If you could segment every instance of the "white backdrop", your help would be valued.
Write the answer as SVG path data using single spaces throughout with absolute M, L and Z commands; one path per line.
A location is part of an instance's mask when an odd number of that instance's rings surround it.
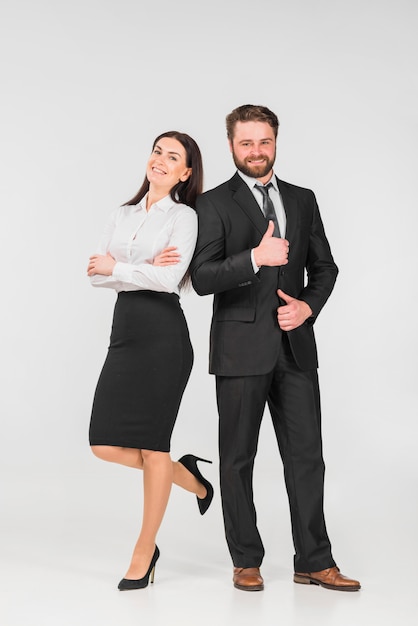
M 115 294 L 91 288 L 84 271 L 109 212 L 137 192 L 154 136 L 166 130 L 177 129 L 191 134 L 200 145 L 204 157 L 206 190 L 230 177 L 234 171 L 225 136 L 225 114 L 242 103 L 264 104 L 276 112 L 281 122 L 275 171 L 287 181 L 314 189 L 340 274 L 333 295 L 317 322 L 327 478 L 327 518 L 336 558 L 350 564 L 349 573 L 361 577 L 355 566 L 369 551 L 387 567 L 412 567 L 416 553 L 417 324 L 414 304 L 417 218 L 416 201 L 418 80 L 416 67 L 418 6 L 414 0 L 230 0 L 201 4 L 195 0 L 144 2 L 132 0 L 2 0 L 0 21 L 1 105 L 1 264 L 2 268 L 1 347 L 1 468 L 5 481 L 10 521 L 28 492 L 53 477 L 105 476 L 111 491 L 113 478 L 130 499 L 132 484 L 123 480 L 121 470 L 99 463 L 89 452 L 87 434 L 92 394 L 106 352 Z M 182 299 L 195 351 L 195 364 L 172 440 L 173 457 L 192 451 L 217 460 L 217 420 L 213 380 L 207 373 L 208 333 L 212 299 L 189 294 Z M 268 509 L 281 469 L 267 414 L 263 424 L 256 475 L 261 521 L 270 532 Z M 218 549 L 227 558 L 218 511 L 212 522 L 221 542 Z M 18 485 L 23 490 L 16 501 L 9 494 Z

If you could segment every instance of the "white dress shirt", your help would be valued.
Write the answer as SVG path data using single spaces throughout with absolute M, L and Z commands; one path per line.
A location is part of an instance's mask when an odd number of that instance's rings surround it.
M 89 277 L 93 286 L 111 288 L 117 291 L 149 290 L 179 294 L 179 284 L 187 270 L 195 248 L 197 237 L 197 214 L 193 209 L 183 204 L 175 203 L 169 195 L 163 198 L 146 210 L 146 195 L 138 204 L 119 207 L 110 216 L 96 253 L 104 256 L 109 252 L 114 258 L 116 262 L 111 276 L 95 275 Z M 175 265 L 163 267 L 152 265 L 154 258 L 167 246 L 176 246 L 181 260 Z
M 276 215 L 280 231 L 281 238 L 285 238 L 286 228 L 286 216 L 283 204 L 277 183 L 276 177 L 273 172 L 271 179 L 266 184 L 272 183 L 272 187 L 269 188 L 268 193 L 272 201 Z M 258 180 L 249 176 L 238 170 L 240 176 L 248 186 L 253 194 L 262 212 L 263 212 L 263 194 L 254 186 L 262 184 Z M 251 260 L 255 274 L 259 271 L 259 267 L 256 264 L 254 258 L 253 250 L 251 250 Z

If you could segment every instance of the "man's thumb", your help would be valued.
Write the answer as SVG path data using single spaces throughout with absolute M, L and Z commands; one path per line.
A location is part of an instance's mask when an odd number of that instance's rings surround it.
M 285 301 L 286 303 L 287 304 L 293 300 L 295 298 L 293 298 L 284 292 L 280 289 L 278 289 L 277 293 L 281 299 Z
M 274 222 L 271 220 L 269 220 L 268 228 L 267 229 L 264 235 L 264 237 L 271 237 L 273 236 L 274 228 Z

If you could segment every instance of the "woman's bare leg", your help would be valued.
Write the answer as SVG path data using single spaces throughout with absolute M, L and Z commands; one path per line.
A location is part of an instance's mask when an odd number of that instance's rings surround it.
M 173 469 L 172 462 L 168 453 L 146 450 L 142 450 L 143 466 L 144 497 L 143 518 L 140 535 L 135 546 L 131 562 L 125 577 L 129 579 L 139 579 L 145 575 L 149 567 L 155 548 L 156 536 L 164 516 L 170 493 L 173 480 Z
M 144 461 L 142 455 L 142 451 L 134 448 L 126 448 L 114 446 L 92 446 L 93 454 L 103 460 L 116 463 L 130 467 L 139 469 L 143 469 L 143 465 Z M 206 488 L 180 463 L 172 461 L 172 467 L 173 483 L 201 498 L 206 497 Z
M 202 499 L 206 496 L 207 492 L 206 488 L 194 477 L 188 469 L 178 462 L 173 462 L 173 483 L 190 492 L 193 493 Z
M 134 549 L 130 565 L 126 573 L 125 578 L 134 580 L 142 578 L 148 570 L 155 549 L 156 537 L 165 513 L 172 485 L 174 483 L 201 498 L 206 497 L 206 489 L 181 463 L 172 461 L 169 454 L 164 452 L 112 446 L 92 446 L 92 452 L 98 457 L 104 460 L 143 470 L 144 495 L 143 518 L 141 530 Z
M 143 469 L 143 461 L 142 452 L 140 449 L 103 445 L 90 446 L 93 454 L 99 458 L 106 461 L 111 462 L 138 469 Z

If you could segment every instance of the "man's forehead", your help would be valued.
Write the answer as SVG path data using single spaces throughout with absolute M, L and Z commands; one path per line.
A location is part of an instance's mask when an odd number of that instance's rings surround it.
M 240 141 L 247 139 L 251 140 L 274 139 L 275 137 L 273 129 L 267 122 L 257 121 L 248 121 L 244 122 L 238 121 L 235 126 L 234 131 L 234 138 L 239 138 Z

